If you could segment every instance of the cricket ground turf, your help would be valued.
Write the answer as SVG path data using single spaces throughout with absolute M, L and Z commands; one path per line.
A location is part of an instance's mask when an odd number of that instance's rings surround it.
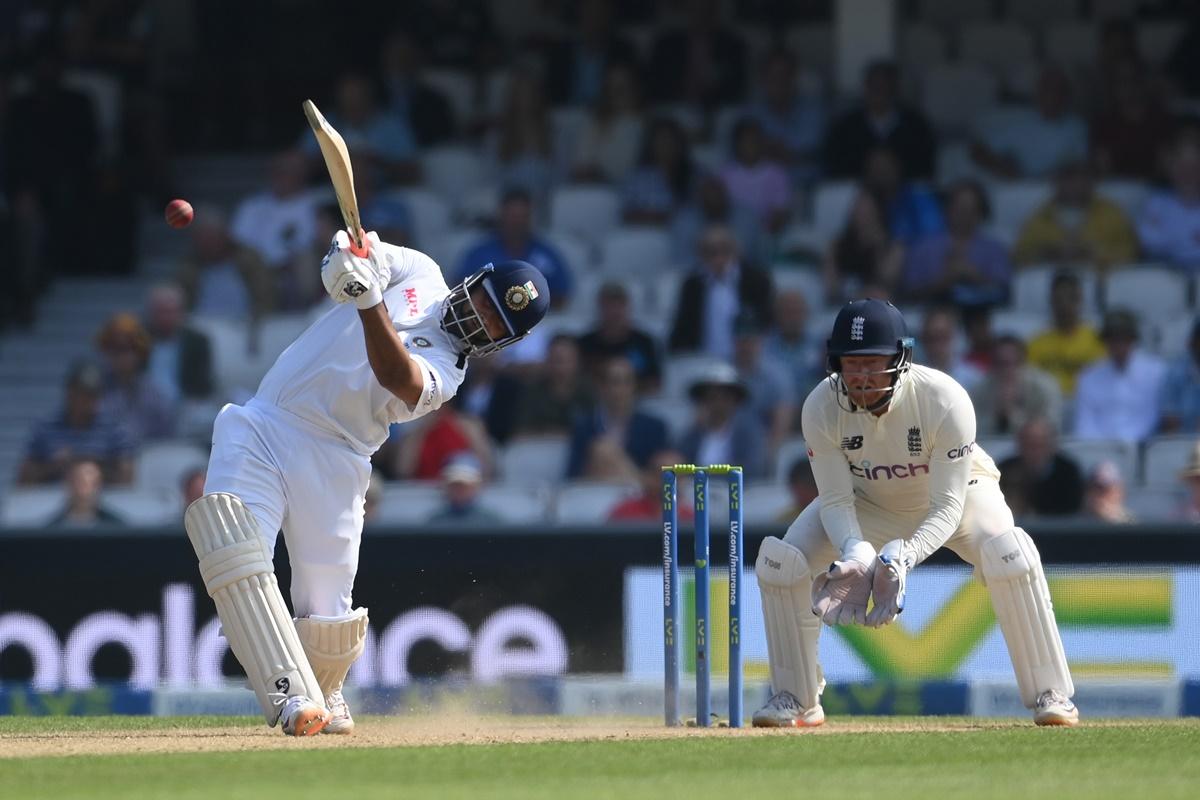
M 206 800 L 260 800 L 264 797 L 429 798 L 716 798 L 803 797 L 970 798 L 1193 798 L 1200 793 L 1200 720 L 1089 720 L 1076 729 L 1037 729 L 1027 720 L 989 720 L 958 718 L 832 718 L 824 728 L 809 731 L 665 729 L 651 720 L 399 716 L 362 718 L 354 737 L 287 738 L 253 718 L 0 717 L 0 798 L 202 798 Z

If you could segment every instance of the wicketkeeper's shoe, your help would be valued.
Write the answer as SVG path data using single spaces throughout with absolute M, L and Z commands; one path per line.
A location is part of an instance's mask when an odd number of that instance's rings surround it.
M 341 690 L 336 690 L 325 697 L 326 704 L 331 716 L 329 723 L 320 732 L 327 734 L 353 734 L 355 723 L 349 711 L 348 705 L 343 696 Z
M 816 727 L 822 725 L 825 720 L 823 709 L 819 704 L 809 709 L 804 709 L 797 697 L 788 691 L 780 691 L 771 697 L 767 704 L 753 714 L 752 723 L 753 727 Z
M 1036 702 L 1034 712 L 1034 723 L 1039 726 L 1076 726 L 1079 721 L 1079 714 L 1076 706 L 1071 700 L 1057 690 L 1048 690 L 1040 694 Z
M 283 732 L 288 735 L 297 736 L 308 736 L 317 734 L 330 723 L 331 716 L 328 710 L 302 695 L 294 695 L 287 698 L 280 716 Z

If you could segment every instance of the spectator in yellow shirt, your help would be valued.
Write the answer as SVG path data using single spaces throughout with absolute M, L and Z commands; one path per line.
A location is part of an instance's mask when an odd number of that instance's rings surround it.
M 1028 348 L 1028 363 L 1049 373 L 1057 379 L 1065 398 L 1073 397 L 1077 377 L 1084 367 L 1108 355 L 1105 348 L 1094 328 L 1082 321 L 1082 289 L 1078 276 L 1073 272 L 1063 270 L 1052 278 L 1050 299 L 1052 326 L 1031 339 Z
M 1092 169 L 1084 162 L 1071 162 L 1061 166 L 1056 175 L 1054 196 L 1039 208 L 1024 224 L 1014 248 L 1015 261 L 1019 264 L 1045 263 L 1093 265 L 1103 270 L 1115 264 L 1129 263 L 1137 257 L 1138 244 L 1133 223 L 1119 205 L 1096 193 Z

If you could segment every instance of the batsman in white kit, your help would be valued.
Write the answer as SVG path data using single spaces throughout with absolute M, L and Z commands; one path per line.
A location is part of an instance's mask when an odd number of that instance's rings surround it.
M 322 263 L 322 280 L 335 305 L 282 353 L 246 406 L 226 405 L 216 418 L 204 495 L 188 507 L 184 522 L 229 644 L 246 673 L 268 723 L 292 735 L 352 732 L 354 722 L 341 691 L 346 674 L 363 649 L 368 623 L 367 609 L 352 607 L 352 589 L 357 569 L 371 454 L 386 440 L 390 424 L 414 419 L 433 411 L 453 396 L 464 379 L 467 358 L 489 355 L 522 339 L 543 317 L 550 301 L 546 283 L 539 270 L 520 260 L 486 265 L 451 290 L 436 263 L 420 252 L 380 242 L 376 234 L 367 234 L 365 254 L 340 231 Z M 282 528 L 293 572 L 290 591 L 295 619 L 287 610 L 271 564 L 275 541 Z
M 783 538 L 766 537 L 755 562 L 767 633 L 773 697 L 752 717 L 755 727 L 816 726 L 825 722 L 820 697 L 825 684 L 817 655 L 821 624 L 890 624 L 904 608 L 907 573 L 944 545 L 974 567 L 987 587 L 1014 668 L 1022 702 L 1033 711 L 1036 725 L 1076 725 L 1079 714 L 1071 699 L 1074 691 L 1039 554 L 1028 534 L 1016 525 L 998 485 L 999 472 L 991 458 L 975 444 L 976 418 L 967 392 L 945 373 L 912 363 L 912 343 L 900 311 L 890 303 L 871 299 L 847 303 L 837 315 L 828 344 L 827 378 L 810 393 L 803 407 L 802 426 L 819 495 L 794 521 Z

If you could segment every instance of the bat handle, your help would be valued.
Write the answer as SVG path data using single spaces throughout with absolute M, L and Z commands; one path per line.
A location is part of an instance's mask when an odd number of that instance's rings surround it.
M 356 234 L 351 234 L 351 241 L 350 252 L 356 256 L 363 258 L 369 257 L 369 247 L 366 240 L 364 231 L 360 228 Z

